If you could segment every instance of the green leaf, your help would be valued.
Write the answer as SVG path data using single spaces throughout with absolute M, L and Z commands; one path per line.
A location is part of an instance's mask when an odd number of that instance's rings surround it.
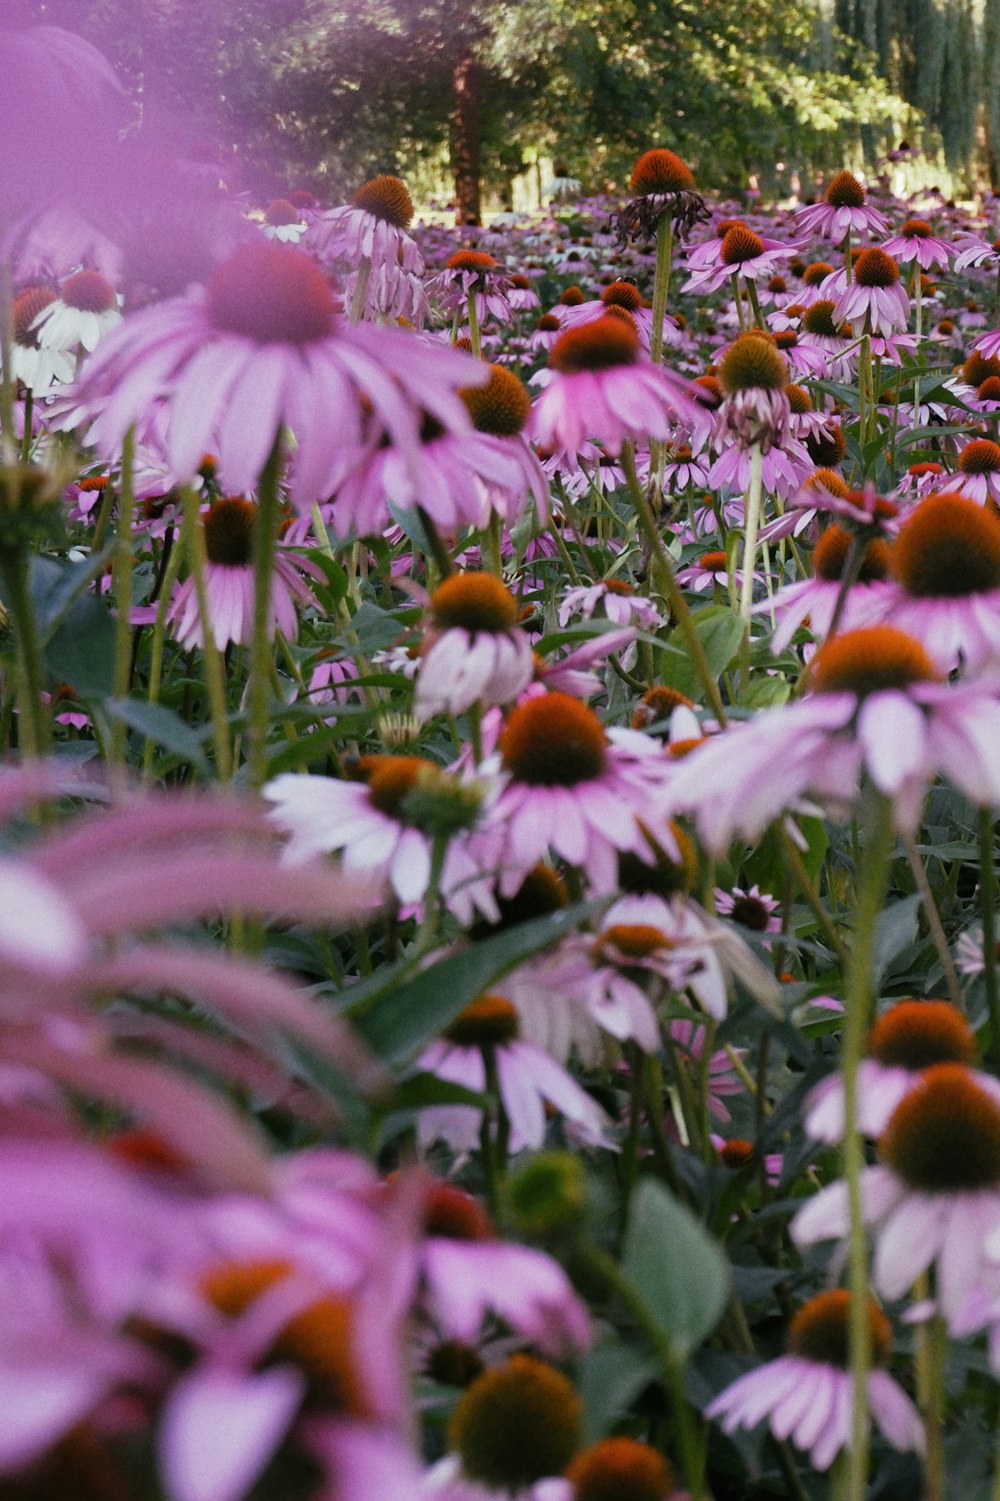
M 914 894 L 883 909 L 877 918 L 873 962 L 875 980 L 882 980 L 894 960 L 916 939 L 918 930 L 918 914 L 922 899 L 919 894 Z
M 121 721 L 156 744 L 190 762 L 200 772 L 207 775 L 209 768 L 202 746 L 202 734 L 191 727 L 178 715 L 164 706 L 137 699 L 108 699 L 104 707 L 110 716 Z
M 726 606 L 710 606 L 692 614 L 692 622 L 703 647 L 712 673 L 716 677 L 726 670 L 738 651 L 745 629 L 743 619 Z M 665 683 L 696 699 L 701 697 L 703 690 L 680 627 L 675 627 L 668 639 L 668 649 L 679 654 L 663 662 L 662 672 Z
M 471 1106 L 482 1110 L 488 1107 L 487 1096 L 450 1081 L 441 1079 L 432 1073 L 420 1071 L 402 1082 L 387 1103 L 390 1112 L 412 1112 L 432 1106 L 451 1105 Z
M 647 1177 L 636 1187 L 631 1206 L 622 1257 L 622 1269 L 666 1336 L 677 1359 L 686 1360 L 717 1324 L 730 1294 L 731 1271 L 725 1254 L 700 1221 L 658 1181 Z
M 657 1377 L 658 1367 L 654 1357 L 611 1336 L 599 1344 L 590 1352 L 583 1363 L 578 1384 L 584 1407 L 584 1443 L 593 1443 L 607 1434 L 618 1419 L 627 1413 L 633 1401 L 648 1383 Z
M 46 668 L 59 680 L 72 686 L 81 697 L 109 695 L 114 689 L 115 626 L 110 611 L 102 601 L 89 594 L 75 599 L 65 612 L 62 622 L 47 641 L 43 653 Z
M 464 1007 L 487 990 L 491 984 L 528 958 L 550 946 L 580 924 L 599 904 L 590 901 L 516 926 L 470 948 L 453 954 L 377 999 L 357 1022 L 360 1035 L 380 1058 L 395 1065 L 409 1062 L 453 1021 Z M 344 998 L 349 1013 L 352 999 L 349 991 Z
M 357 637 L 356 643 L 347 635 L 340 637 L 340 643 L 347 654 L 358 651 L 366 655 L 389 647 L 398 641 L 408 627 L 419 619 L 420 609 L 405 609 L 390 613 L 368 601 L 364 601 L 351 620 L 351 630 Z

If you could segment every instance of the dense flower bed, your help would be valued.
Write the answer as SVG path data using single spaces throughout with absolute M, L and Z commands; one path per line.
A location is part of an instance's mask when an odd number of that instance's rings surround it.
M 0 136 L 20 162 L 1 200 L 4 259 L 0 591 L 5 610 L 0 787 L 0 1492 L 213 1501 L 665 1501 L 665 1497 L 987 1497 L 991 1492 L 1000 1325 L 1000 1072 L 995 829 L 1000 783 L 1000 204 L 958 209 L 931 192 L 905 203 L 840 171 L 820 200 L 793 211 L 711 199 L 672 151 L 647 151 L 620 199 L 553 204 L 550 217 L 455 231 L 416 224 L 405 184 L 380 176 L 335 207 L 302 192 L 254 204 L 203 164 L 150 162 L 115 136 L 121 100 L 101 57 L 46 28 L 3 37 L 29 105 L 32 73 L 93 119 L 103 171 L 71 172 L 74 142 Z

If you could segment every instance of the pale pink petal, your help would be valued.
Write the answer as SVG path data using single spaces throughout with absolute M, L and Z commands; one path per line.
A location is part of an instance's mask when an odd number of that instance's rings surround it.
M 238 1501 L 254 1483 L 285 1434 L 302 1399 L 304 1387 L 303 1375 L 288 1367 L 279 1367 L 257 1374 L 203 1368 L 180 1380 L 174 1387 L 163 1415 L 160 1436 L 160 1462 L 166 1489 L 174 1501 Z

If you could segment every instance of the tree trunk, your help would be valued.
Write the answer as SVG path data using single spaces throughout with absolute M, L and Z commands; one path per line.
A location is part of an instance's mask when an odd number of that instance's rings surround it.
M 470 48 L 464 48 L 453 71 L 454 114 L 453 159 L 456 205 L 456 223 L 460 225 L 481 225 L 480 177 L 481 171 L 481 70 Z

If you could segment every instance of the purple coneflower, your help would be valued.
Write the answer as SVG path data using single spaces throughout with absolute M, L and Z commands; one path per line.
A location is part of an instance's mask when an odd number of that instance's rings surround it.
M 1000 1226 L 1000 1100 L 962 1064 L 949 1062 L 932 1065 L 898 1103 L 878 1141 L 880 1163 L 863 1169 L 860 1182 L 863 1222 L 874 1231 L 873 1287 L 886 1299 L 903 1298 L 923 1271 L 935 1266 L 937 1302 L 946 1319 L 959 1315 L 973 1293 L 997 1276 L 988 1256 L 986 1241 Z M 838 1180 L 811 1198 L 792 1220 L 792 1237 L 801 1245 L 847 1238 L 849 1220 L 847 1183 Z
M 78 394 L 81 406 L 95 418 L 95 440 L 105 452 L 117 451 L 129 427 L 141 418 L 153 398 L 164 396 L 169 406 L 168 459 L 180 479 L 191 479 L 208 450 L 218 455 L 220 481 L 230 492 L 244 492 L 253 487 L 283 425 L 290 427 L 296 446 L 290 489 L 294 501 L 307 506 L 329 492 L 360 455 L 365 418 L 371 415 L 406 454 L 416 449 L 421 412 L 428 412 L 447 429 L 466 433 L 469 419 L 455 388 L 487 378 L 465 354 L 398 329 L 346 325 L 338 317 L 335 295 L 317 265 L 299 248 L 262 242 L 240 246 L 213 272 L 204 288 L 135 313 L 104 341 L 99 352 L 90 359 Z
M 206 552 L 205 585 L 212 637 L 217 649 L 222 651 L 231 643 L 247 646 L 252 642 L 254 609 L 253 538 L 257 520 L 257 505 L 235 495 L 213 502 L 203 516 Z M 269 636 L 278 629 L 287 640 L 294 640 L 298 629 L 296 606 L 307 603 L 312 596 L 290 556 L 279 549 L 276 553 L 270 591 Z M 195 581 L 191 576 L 176 588 L 167 618 L 179 643 L 187 649 L 204 645 Z
M 852 173 L 844 170 L 837 173 L 827 186 L 824 201 L 806 206 L 796 211 L 794 217 L 798 229 L 808 234 L 817 234 L 838 243 L 851 233 L 884 235 L 888 233 L 888 223 L 883 215 L 866 204 L 866 190 Z
M 721 1419 L 724 1432 L 756 1427 L 765 1417 L 776 1439 L 791 1439 L 797 1448 L 808 1451 L 812 1467 L 825 1472 L 840 1452 L 850 1446 L 854 1380 L 848 1368 L 848 1326 L 851 1295 L 844 1289 L 834 1289 L 814 1297 L 795 1314 L 788 1331 L 789 1353 L 738 1379 L 713 1400 L 706 1410 L 707 1417 Z M 923 1451 L 923 1424 L 911 1400 L 883 1368 L 891 1350 L 891 1325 L 876 1303 L 868 1303 L 868 1320 L 875 1367 L 868 1373 L 868 1394 L 873 1418 L 895 1449 Z
M 668 440 L 678 423 L 697 424 L 700 413 L 685 381 L 642 358 L 636 326 L 606 313 L 596 321 L 563 331 L 548 356 L 553 375 L 533 408 L 532 435 L 542 447 L 581 450 L 587 438 L 602 445 L 613 457 L 618 455 L 626 438 Z
M 441 712 L 462 713 L 476 703 L 484 707 L 512 703 L 530 683 L 535 669 L 530 641 L 519 625 L 519 604 L 498 578 L 486 573 L 453 575 L 440 584 L 431 597 L 429 627 L 422 646 L 416 685 L 415 711 L 421 719 Z

